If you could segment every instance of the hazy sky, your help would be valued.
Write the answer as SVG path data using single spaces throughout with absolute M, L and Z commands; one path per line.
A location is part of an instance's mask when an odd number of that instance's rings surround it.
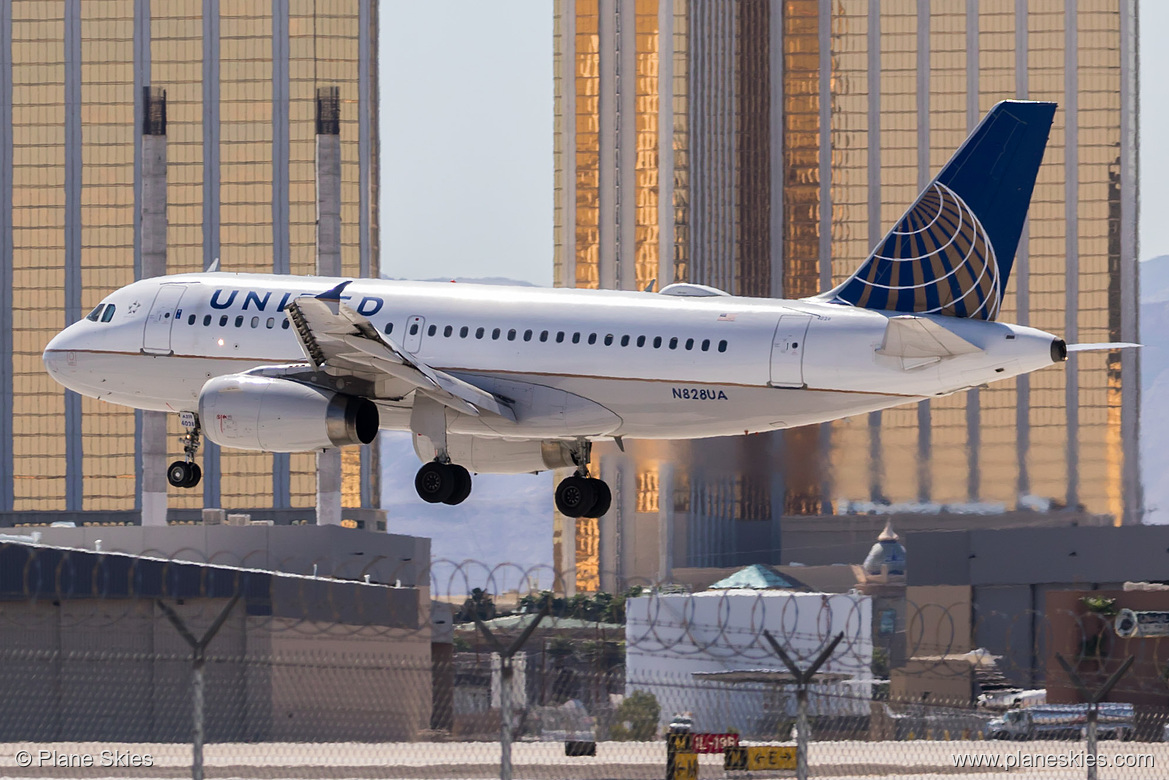
M 552 285 L 553 155 L 552 0 L 392 0 L 380 4 L 381 237 L 383 274 L 408 278 L 504 276 L 543 285 Z
M 544 285 L 551 284 L 553 180 L 552 0 L 390 0 L 381 4 L 382 268 L 386 275 L 411 278 L 505 276 Z M 1163 43 L 1169 30 L 1169 1 L 1138 0 L 1141 32 L 1141 200 L 1140 259 L 1169 253 L 1169 145 L 1163 141 L 1169 124 L 1169 52 Z

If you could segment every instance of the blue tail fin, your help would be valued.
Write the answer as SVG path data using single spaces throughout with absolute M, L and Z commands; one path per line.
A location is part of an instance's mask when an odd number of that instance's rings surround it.
M 995 105 L 957 152 L 852 277 L 824 297 L 864 308 L 993 320 L 998 314 L 1057 105 L 1048 102 L 1004 101 Z

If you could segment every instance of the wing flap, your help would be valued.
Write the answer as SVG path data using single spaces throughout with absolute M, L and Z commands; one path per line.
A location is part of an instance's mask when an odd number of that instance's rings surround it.
M 372 382 L 387 376 L 404 381 L 442 404 L 472 416 L 487 412 L 515 422 L 515 412 L 505 400 L 466 381 L 431 367 L 411 356 L 391 340 L 377 331 L 366 318 L 341 301 L 340 296 L 347 282 L 319 296 L 298 298 L 287 305 L 286 311 L 306 356 L 315 369 L 339 376 L 351 375 Z

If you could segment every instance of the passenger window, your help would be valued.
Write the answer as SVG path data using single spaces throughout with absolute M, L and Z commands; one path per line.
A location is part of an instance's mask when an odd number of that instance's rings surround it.
M 282 323 L 282 329 L 286 329 L 285 330 L 289 329 L 290 325 L 290 324 L 289 320 L 285 319 Z
M 259 323 L 259 316 L 252 316 L 250 325 L 253 329 L 258 327 Z
M 562 331 L 558 331 L 555 339 L 556 343 L 563 343 L 566 334 Z
M 111 304 L 107 304 L 101 318 L 101 323 L 107 323 L 111 321 L 115 313 L 115 305 Z
M 495 328 L 492 332 L 492 339 L 497 340 L 500 338 L 501 332 L 500 328 Z
M 469 335 L 469 330 L 467 326 L 464 326 L 460 328 L 459 334 L 460 338 L 465 338 Z
M 475 336 L 476 339 L 481 339 L 484 337 L 485 331 L 484 327 L 480 327 L 476 329 Z
M 243 315 L 237 315 L 235 322 L 235 327 L 238 328 L 242 327 L 244 319 Z
M 685 350 L 692 350 L 694 345 L 694 338 L 688 338 L 685 343 Z
M 443 336 L 448 338 L 452 335 L 453 331 L 453 327 L 451 325 L 447 325 L 444 329 Z
M 710 339 L 704 339 L 701 344 L 701 350 L 705 352 L 709 350 L 710 344 Z
M 266 329 L 273 329 L 275 325 L 275 318 L 269 317 L 266 321 Z
M 512 341 L 516 340 L 517 331 L 514 329 L 509 329 L 507 336 L 507 340 Z
M 657 349 L 661 347 L 662 341 L 662 337 L 658 336 L 653 338 L 653 348 Z
M 540 342 L 546 342 L 549 336 L 549 332 L 546 330 L 542 331 L 539 338 Z
M 192 314 L 188 316 L 188 325 L 194 325 L 194 324 L 196 320 L 196 315 Z
M 427 333 L 430 336 L 435 336 L 437 331 L 437 326 L 433 324 L 429 326 Z
M 533 335 L 533 331 L 529 329 L 524 331 L 523 337 L 523 341 L 527 342 L 531 341 Z
M 419 327 L 418 323 L 412 323 L 409 330 L 409 335 L 418 335 Z
M 590 333 L 588 337 L 588 344 L 593 345 L 597 342 L 597 333 Z
M 573 344 L 579 344 L 581 335 L 580 332 L 576 332 L 573 334 L 572 341 Z
M 88 321 L 98 322 L 102 311 L 104 307 L 104 304 L 100 304 L 92 310 L 86 317 L 85 319 L 90 320 Z
M 228 315 L 222 315 L 220 319 L 219 326 L 224 328 L 228 322 Z
M 627 335 L 623 335 L 621 338 L 620 345 L 623 347 L 627 347 L 630 342 L 630 337 Z
M 636 346 L 640 348 L 640 347 L 644 347 L 647 338 L 643 335 L 637 337 Z
M 204 315 L 203 322 L 203 326 L 210 326 L 212 319 L 211 315 Z
M 718 350 L 721 354 L 727 350 L 727 340 L 720 340 L 718 346 Z
M 388 336 L 392 333 L 393 324 L 388 321 L 384 328 L 384 334 Z
M 678 342 L 678 337 L 672 337 L 669 342 L 669 349 L 673 350 L 677 348 Z
M 607 334 L 604 338 L 604 346 L 611 346 L 614 340 L 614 336 L 611 334 Z

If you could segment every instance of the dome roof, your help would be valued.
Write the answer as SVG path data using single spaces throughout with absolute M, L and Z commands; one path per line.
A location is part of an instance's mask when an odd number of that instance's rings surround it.
M 898 536 L 891 527 L 891 522 L 887 522 L 886 526 L 864 560 L 863 567 L 866 574 L 872 576 L 878 576 L 885 574 L 892 576 L 905 576 L 906 564 L 906 548 L 901 544 Z

